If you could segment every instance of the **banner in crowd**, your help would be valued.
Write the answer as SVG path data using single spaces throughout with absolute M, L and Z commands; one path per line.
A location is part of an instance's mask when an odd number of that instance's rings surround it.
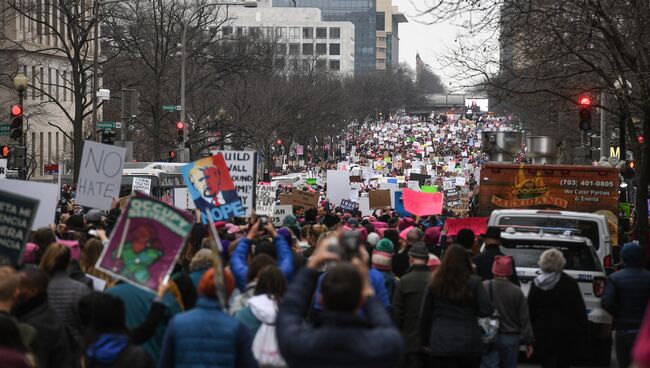
M 220 150 L 211 152 L 212 155 L 219 153 L 223 154 L 224 159 L 228 168 L 230 175 L 235 187 L 239 198 L 245 211 L 245 216 L 251 217 L 254 209 L 256 190 L 256 164 L 257 154 L 252 151 L 232 151 Z
M 85 141 L 84 144 L 80 169 L 76 188 L 75 203 L 85 206 L 105 210 L 110 210 L 114 198 L 119 198 L 123 170 L 123 165 L 126 153 L 126 148 L 98 143 L 93 141 Z
M 272 222 L 274 226 L 279 227 L 283 225 L 283 222 L 286 217 L 293 214 L 293 206 L 291 205 L 276 205 L 274 209 L 274 212 L 272 217 L 271 218 L 271 222 Z
M 292 191 L 292 203 L 294 206 L 298 206 L 305 209 L 314 208 L 318 207 L 319 194 L 315 192 L 309 192 L 297 189 Z
M 244 217 L 246 213 L 230 175 L 224 157 L 220 152 L 215 155 L 210 156 L 188 164 L 181 167 L 181 171 L 190 194 L 196 206 L 204 215 L 207 221 L 207 215 L 211 217 L 213 221 L 224 221 L 236 217 Z
M 391 207 L 391 191 L 387 189 L 388 190 L 374 190 L 369 192 L 369 203 L 370 209 L 380 209 L 388 207 Z
M 191 230 L 193 223 L 191 216 L 185 212 L 170 206 L 146 195 L 136 192 L 122 212 L 113 231 L 108 245 L 103 251 L 97 262 L 96 267 L 116 278 L 141 288 L 156 291 L 161 280 L 170 275 L 184 244 L 185 239 Z
M 44 227 L 48 227 L 54 223 L 57 204 L 57 198 L 60 192 L 60 188 L 55 184 L 42 183 L 31 181 L 4 179 L 1 183 L 1 187 L 2 191 L 20 196 L 31 198 L 38 198 L 39 202 L 35 217 L 30 228 L 33 230 Z
M 346 199 L 342 199 L 340 205 L 342 211 L 351 213 L 355 211 L 359 208 L 359 203 L 351 200 Z
M 486 233 L 488 221 L 489 217 L 471 217 L 467 218 L 448 218 L 445 222 L 445 226 L 446 234 L 450 236 L 454 236 L 462 229 L 469 229 L 473 231 L 476 236 Z
M 135 193 L 137 191 L 145 194 L 150 195 L 151 187 L 151 178 L 133 177 L 132 189 L 132 193 Z
M 443 202 L 442 193 L 425 193 L 413 191 L 406 188 L 404 188 L 402 192 L 403 193 L 402 197 L 405 210 L 417 216 L 438 215 L 442 213 Z
M 340 170 L 327 170 L 327 196 L 332 204 L 336 204 L 341 203 L 341 199 L 348 199 L 350 191 L 349 171 Z
M 32 224 L 36 215 L 39 204 L 39 200 L 8 192 L 0 189 L 0 263 L 4 264 L 8 263 L 16 267 L 20 263 L 20 259 L 25 245 L 31 234 Z
M 276 201 L 276 191 L 274 186 L 268 185 L 259 185 L 258 183 L 257 189 L 256 204 L 255 211 L 256 215 L 260 216 L 264 216 L 271 217 L 274 213 L 274 209 Z

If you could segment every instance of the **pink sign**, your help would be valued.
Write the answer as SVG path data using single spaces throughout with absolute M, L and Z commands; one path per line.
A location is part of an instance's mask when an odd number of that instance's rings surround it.
M 442 193 L 424 193 L 404 188 L 402 191 L 402 198 L 405 210 L 415 215 L 419 216 L 438 215 L 442 213 L 443 201 L 443 197 Z

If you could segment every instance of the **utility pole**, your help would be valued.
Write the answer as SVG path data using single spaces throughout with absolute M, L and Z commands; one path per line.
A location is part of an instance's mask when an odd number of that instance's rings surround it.
M 609 121 L 608 100 L 608 94 L 605 91 L 601 92 L 600 103 L 600 148 L 601 152 L 600 157 L 609 158 L 610 142 L 610 136 L 609 132 L 607 128 L 607 122 Z

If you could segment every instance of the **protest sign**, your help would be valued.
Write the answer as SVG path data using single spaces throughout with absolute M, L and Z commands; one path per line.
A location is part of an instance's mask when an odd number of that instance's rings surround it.
M 297 206 L 307 209 L 312 208 L 317 208 L 318 204 L 319 197 L 320 197 L 318 193 L 307 192 L 302 190 L 294 190 L 292 193 L 292 205 Z
M 332 204 L 336 204 L 340 203 L 342 199 L 346 199 L 349 197 L 350 189 L 349 172 L 340 170 L 327 170 L 327 196 Z
M 353 212 L 357 209 L 359 208 L 359 203 L 351 200 L 345 199 L 343 199 L 340 205 L 341 209 L 345 212 Z
M 395 211 L 399 216 L 404 217 L 409 217 L 414 215 L 406 210 L 404 206 L 403 199 L 403 193 L 400 191 L 394 193 Z
M 0 262 L 4 264 L 8 263 L 16 267 L 19 263 L 25 245 L 31 234 L 32 224 L 36 215 L 39 204 L 39 200 L 34 198 L 29 198 L 18 194 L 0 190 Z
M 359 183 L 354 183 L 356 184 L 352 184 L 349 186 L 350 190 L 348 199 L 349 199 L 354 202 L 358 202 L 359 194 L 361 187 Z
M 365 196 L 361 196 L 363 197 L 359 197 L 359 211 L 361 212 L 363 216 L 370 216 L 372 213 L 369 202 L 369 197 Z
M 245 216 L 251 216 L 255 205 L 256 183 L 256 164 L 257 154 L 252 151 L 234 151 L 220 150 L 211 152 L 211 154 L 222 153 L 238 195 L 244 209 Z
M 455 185 L 455 179 L 447 179 L 443 181 L 443 190 L 447 190 L 454 189 Z
M 108 245 L 103 251 L 97 262 L 96 267 L 114 277 L 146 290 L 154 291 L 158 289 L 160 281 L 170 274 L 184 244 L 185 239 L 193 227 L 193 219 L 185 212 L 170 206 L 146 195 L 136 192 L 121 215 L 113 231 Z
M 0 179 L 6 179 L 7 169 L 8 160 L 6 159 L 0 159 Z
M 417 216 L 438 215 L 442 213 L 443 199 L 441 193 L 425 193 L 413 191 L 405 188 L 402 193 L 404 193 L 402 197 L 405 210 Z
M 214 221 L 224 221 L 234 217 L 242 217 L 246 215 L 246 212 L 237 193 L 235 186 L 230 176 L 224 157 L 220 152 L 215 155 L 210 156 L 180 167 L 190 195 L 196 206 L 204 216 L 204 222 L 208 219 L 207 215 Z
M 456 176 L 455 185 L 458 186 L 465 186 L 466 184 L 466 178 L 463 176 L 458 176 L 457 178 Z
M 433 185 L 434 186 L 421 186 L 421 191 L 424 193 L 434 193 L 438 192 L 438 190 L 437 186 Z
M 293 213 L 293 206 L 291 205 L 276 205 L 274 211 L 273 215 L 271 218 L 271 222 L 272 222 L 274 226 L 279 227 L 283 225 L 283 222 L 287 215 L 292 215 Z
M 257 189 L 256 204 L 255 211 L 256 215 L 261 216 L 265 216 L 269 217 L 273 216 L 276 199 L 276 194 L 275 187 L 268 185 L 258 185 Z
M 419 181 L 418 182 L 420 186 L 424 185 L 426 180 L 429 179 L 431 179 L 431 176 L 429 175 L 417 173 L 411 173 L 409 177 L 409 180 Z
M 407 188 L 416 191 L 420 191 L 420 186 L 418 181 L 413 180 L 409 180 L 407 184 Z
M 374 190 L 369 192 L 369 203 L 370 209 L 379 209 L 389 207 L 391 207 L 391 191 L 387 189 L 385 190 Z
M 469 229 L 473 231 L 476 236 L 481 234 L 485 234 L 487 229 L 488 217 L 470 217 L 468 218 L 448 218 L 445 222 L 445 227 L 444 227 L 447 231 L 447 235 L 451 236 L 455 236 L 461 229 Z
M 292 194 L 280 194 L 279 199 L 279 204 L 282 205 L 292 205 L 293 203 L 293 199 Z
M 119 197 L 122 175 L 122 170 L 126 152 L 126 148 L 98 143 L 93 141 L 85 141 L 84 144 L 82 158 L 76 190 L 75 203 L 86 206 L 110 211 L 113 199 Z
M 306 181 L 307 184 L 311 186 L 316 185 L 317 185 L 317 179 L 315 178 L 307 178 Z
M 454 188 L 450 189 L 444 190 L 444 198 L 445 206 L 449 208 L 451 208 L 458 207 L 462 205 L 460 193 Z
M 132 193 L 134 193 L 138 191 L 145 194 L 150 194 L 151 186 L 151 179 L 147 178 L 135 177 L 133 177 L 132 189 Z
M 57 197 L 60 191 L 59 187 L 55 184 L 40 183 L 32 181 L 24 181 L 20 180 L 4 179 L 1 183 L 1 187 L 2 191 L 25 197 L 37 199 L 40 201 L 36 211 L 36 215 L 32 223 L 31 228 L 33 230 L 44 227 L 49 227 L 54 222 L 57 205 Z
M 195 209 L 196 207 L 189 193 L 187 188 L 174 188 L 173 193 L 173 203 L 174 207 L 184 210 L 191 209 Z
M 350 183 L 360 183 L 364 181 L 360 175 L 351 175 L 349 178 Z

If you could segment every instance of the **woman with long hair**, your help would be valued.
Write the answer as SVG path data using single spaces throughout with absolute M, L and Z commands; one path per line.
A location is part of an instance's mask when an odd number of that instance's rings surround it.
M 236 318 L 246 325 L 254 336 L 260 326 L 264 323 L 274 323 L 278 307 L 287 288 L 287 282 L 282 273 L 276 265 L 269 265 L 260 270 L 253 297 L 248 300 L 248 306 L 242 309 L 236 314 Z
M 421 342 L 428 354 L 428 367 L 440 367 L 469 368 L 479 367 L 483 350 L 482 334 L 478 322 L 478 318 L 490 316 L 493 312 L 493 307 L 479 277 L 475 274 L 469 253 L 459 245 L 452 245 L 445 253 L 440 266 L 433 274 L 431 282 L 425 293 L 420 313 L 420 330 Z

